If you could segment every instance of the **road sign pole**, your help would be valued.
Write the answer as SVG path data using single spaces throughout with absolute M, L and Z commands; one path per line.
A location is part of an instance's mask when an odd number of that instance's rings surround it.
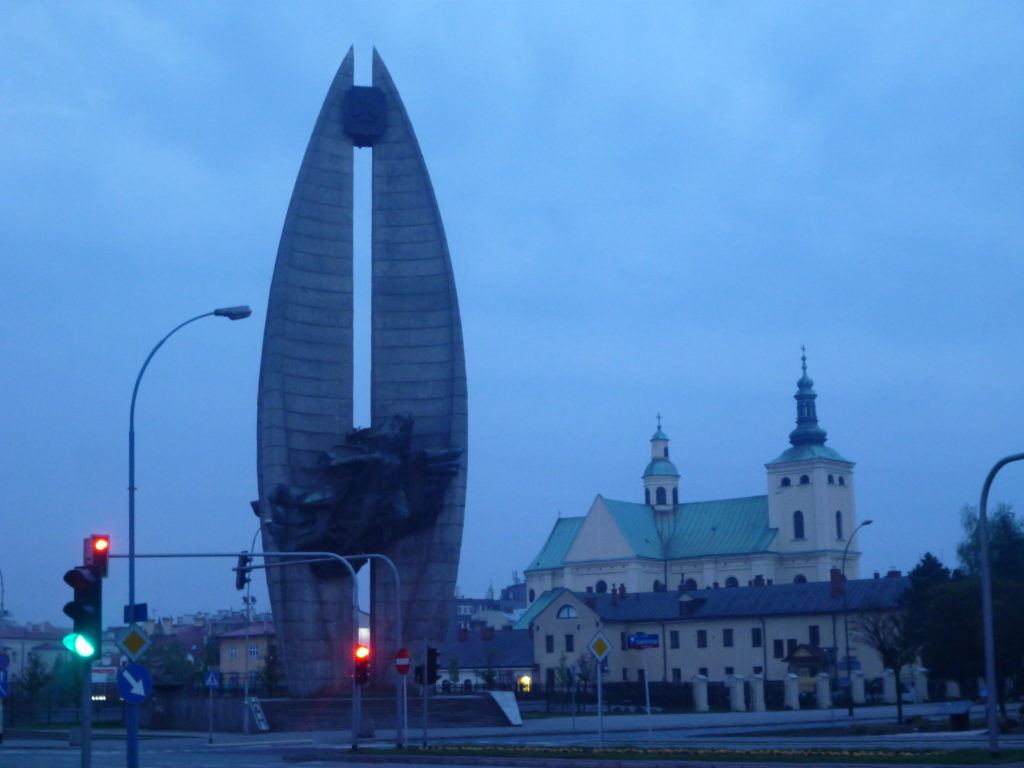
M 599 742 L 603 742 L 604 738 L 603 723 L 603 660 L 597 661 L 597 694 L 598 716 L 598 726 Z
M 641 652 L 643 659 L 646 710 L 647 716 L 649 738 L 653 738 L 651 715 L 651 710 L 649 684 L 649 680 L 647 660 L 648 653 L 643 649 Z
M 213 744 L 213 689 L 211 686 L 208 690 L 208 743 Z

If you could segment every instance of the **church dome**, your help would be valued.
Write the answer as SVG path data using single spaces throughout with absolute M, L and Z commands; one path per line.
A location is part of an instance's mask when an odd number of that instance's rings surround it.
M 645 469 L 643 475 L 644 478 L 655 476 L 660 476 L 679 477 L 679 474 L 674 464 L 666 458 L 656 458 L 651 460 Z

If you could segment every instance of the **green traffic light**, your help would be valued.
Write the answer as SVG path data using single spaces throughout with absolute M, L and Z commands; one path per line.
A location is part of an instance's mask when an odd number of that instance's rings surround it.
M 88 638 L 81 634 L 72 632 L 64 636 L 62 640 L 63 645 L 70 651 L 83 658 L 88 658 L 94 656 L 96 650 L 94 645 Z

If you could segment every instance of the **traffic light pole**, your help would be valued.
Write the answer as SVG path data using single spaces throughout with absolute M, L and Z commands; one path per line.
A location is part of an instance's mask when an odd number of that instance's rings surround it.
M 91 768 L 92 744 L 92 698 L 91 683 L 92 659 L 81 657 L 77 660 L 80 665 L 81 685 L 81 768 Z

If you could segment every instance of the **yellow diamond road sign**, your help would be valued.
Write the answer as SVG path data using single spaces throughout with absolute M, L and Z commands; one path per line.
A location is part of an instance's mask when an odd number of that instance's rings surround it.
M 151 641 L 144 631 L 135 625 L 132 625 L 127 631 L 118 638 L 117 644 L 125 653 L 131 661 L 136 661 L 141 657 L 148 647 Z
M 603 660 L 611 650 L 611 646 L 607 639 L 602 632 L 598 632 L 588 645 L 589 650 L 599 662 Z

